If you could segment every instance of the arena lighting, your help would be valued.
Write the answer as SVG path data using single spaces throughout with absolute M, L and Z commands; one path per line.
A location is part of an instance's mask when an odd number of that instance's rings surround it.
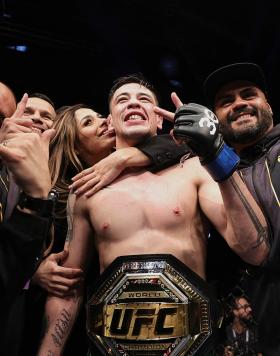
M 178 62 L 176 57 L 172 55 L 164 55 L 160 60 L 160 68 L 165 75 L 169 78 L 172 78 L 178 75 L 179 67 Z
M 28 47 L 25 45 L 8 45 L 7 48 L 20 52 L 26 52 L 28 51 Z
M 160 69 L 171 85 L 175 88 L 182 88 L 183 86 L 182 82 L 178 79 L 180 76 L 180 65 L 178 60 L 175 55 L 168 54 L 162 57 L 161 57 L 159 65 Z
M 172 86 L 176 88 L 182 88 L 183 86 L 182 82 L 176 79 L 170 79 L 169 81 Z

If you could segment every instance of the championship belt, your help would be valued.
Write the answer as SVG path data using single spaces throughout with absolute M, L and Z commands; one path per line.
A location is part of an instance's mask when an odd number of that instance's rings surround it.
M 172 255 L 156 255 L 120 256 L 103 273 L 98 283 L 96 291 L 87 303 L 87 332 L 93 344 L 94 349 L 99 351 L 99 355 L 128 356 L 172 356 L 195 355 L 207 355 L 215 334 L 218 317 L 217 301 L 211 294 L 207 283 Z M 98 354 L 96 350 L 92 355 Z

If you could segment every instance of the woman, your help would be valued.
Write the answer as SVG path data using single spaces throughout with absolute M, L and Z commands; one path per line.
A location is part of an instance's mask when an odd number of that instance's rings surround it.
M 79 104 L 65 108 L 59 112 L 53 126 L 56 132 L 55 136 L 52 140 L 50 148 L 50 168 L 53 186 L 59 192 L 61 205 L 58 213 L 58 217 L 66 217 L 65 213 L 66 203 L 69 191 L 68 186 L 72 183 L 71 178 L 86 168 L 92 166 L 111 153 L 115 142 L 115 137 L 114 130 L 108 128 L 107 120 L 88 106 L 83 104 Z

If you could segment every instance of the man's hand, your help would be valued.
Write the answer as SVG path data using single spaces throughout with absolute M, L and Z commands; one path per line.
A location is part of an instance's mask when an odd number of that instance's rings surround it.
M 156 113 L 163 117 L 169 121 L 173 122 L 174 120 L 174 113 L 158 107 L 159 106 L 155 106 L 154 110 L 155 112 Z M 173 103 L 174 104 L 176 109 L 177 109 L 184 104 L 182 102 L 175 92 L 172 92 L 171 95 L 171 99 Z
M 173 137 L 180 142 L 181 140 L 187 142 L 190 147 L 195 154 L 200 157 L 202 164 L 212 159 L 219 150 L 223 142 L 222 136 L 219 132 L 219 125 L 218 120 L 214 113 L 207 108 L 201 105 L 193 103 L 179 107 L 176 111 L 174 121 Z
M 13 115 L 9 118 L 5 118 L 0 129 L 0 143 L 1 143 L 8 140 L 12 138 L 18 133 L 28 133 L 32 132 L 32 120 L 30 119 L 23 118 L 23 116 L 28 98 L 28 94 L 24 94 L 21 100 L 17 105 L 17 108 Z
M 219 123 L 217 118 L 214 113 L 207 108 L 201 105 L 193 103 L 179 107 L 176 111 L 174 119 L 174 128 L 172 134 L 177 141 L 183 141 L 187 143 L 192 150 L 200 159 L 202 166 L 203 164 L 213 178 L 215 180 L 219 182 L 228 178 L 235 170 L 239 162 L 239 158 L 224 142 L 222 136 L 219 132 Z
M 29 133 L 16 133 L 13 138 L 0 144 L 0 156 L 4 163 L 14 176 L 14 178 L 19 187 L 27 194 L 35 198 L 46 198 L 51 188 L 51 179 L 48 165 L 49 155 L 49 141 L 53 136 L 55 131 L 51 129 L 44 131 L 41 135 L 33 132 Z
M 59 253 L 52 254 L 42 261 L 39 267 L 35 273 L 32 278 L 32 282 L 38 285 L 52 295 L 63 298 L 72 294 L 75 288 L 79 286 L 83 280 L 83 271 L 77 267 L 77 269 L 64 267 L 60 266 L 66 259 L 68 256 L 68 250 L 65 250 Z

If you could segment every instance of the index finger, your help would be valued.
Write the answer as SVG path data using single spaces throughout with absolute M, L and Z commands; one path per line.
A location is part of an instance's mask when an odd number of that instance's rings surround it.
M 156 113 L 169 121 L 172 122 L 174 121 L 174 113 L 161 108 L 157 106 L 155 106 L 154 109 L 155 113 Z
M 28 95 L 29 94 L 25 93 L 20 101 L 17 105 L 17 107 L 14 113 L 11 117 L 12 118 L 19 118 L 23 116 L 26 106 L 28 99 Z
M 183 103 L 175 92 L 172 92 L 171 95 L 171 99 L 177 110 L 181 105 L 182 107 Z

